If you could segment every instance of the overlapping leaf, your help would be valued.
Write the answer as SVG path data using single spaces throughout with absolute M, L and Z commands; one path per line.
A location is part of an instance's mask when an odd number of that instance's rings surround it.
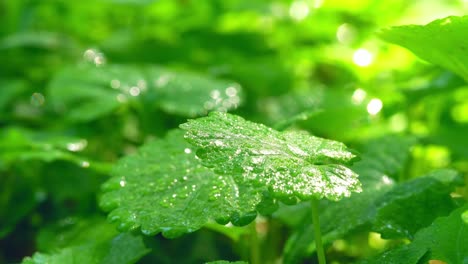
M 370 229 L 370 224 L 376 213 L 376 209 L 375 201 L 392 188 L 395 183 L 392 179 L 403 167 L 409 155 L 409 149 L 414 143 L 414 139 L 408 137 L 396 136 L 386 136 L 369 142 L 362 149 L 362 159 L 354 164 L 351 168 L 359 174 L 363 187 L 363 192 L 359 193 L 335 203 L 322 204 L 323 208 L 320 217 L 321 229 L 324 243 L 329 243 L 334 240 L 344 236 L 360 228 L 366 227 Z M 284 259 L 285 263 L 296 263 L 301 260 L 304 256 L 310 254 L 315 251 L 313 226 L 311 217 L 307 214 L 286 243 Z
M 101 199 L 101 206 L 106 210 L 110 211 L 109 219 L 118 222 L 120 228 L 126 230 L 140 227 L 142 232 L 149 235 L 161 232 L 165 236 L 171 238 L 197 230 L 213 220 L 217 220 L 222 223 L 230 221 L 236 225 L 245 225 L 255 219 L 257 206 L 261 203 L 268 204 L 266 196 L 261 195 L 266 189 L 236 183 L 230 175 L 218 175 L 201 165 L 192 148 L 183 138 L 183 132 L 178 129 L 169 133 L 165 139 L 160 139 L 147 144 L 139 150 L 138 154 L 127 157 L 118 162 L 114 170 L 112 179 L 104 184 L 104 193 Z
M 262 186 L 267 186 L 273 195 L 279 197 L 290 198 L 295 196 L 301 199 L 324 198 L 335 200 L 349 196 L 354 192 L 360 192 L 360 184 L 355 173 L 341 163 L 349 162 L 355 156 L 341 143 L 312 136 L 304 132 L 279 132 L 263 125 L 247 121 L 240 117 L 220 112 L 213 112 L 207 117 L 192 120 L 180 126 L 187 131 L 185 138 L 199 149 L 196 154 L 203 160 L 203 164 L 208 167 L 213 167 L 216 172 L 222 175 L 233 175 L 237 181 L 251 185 Z
M 468 222 L 463 219 L 463 215 L 468 211 L 468 204 L 452 212 L 449 216 L 438 218 L 428 227 L 417 232 L 414 241 L 407 245 L 401 246 L 393 250 L 388 251 L 373 259 L 361 262 L 359 263 L 399 263 L 412 264 L 421 263 L 421 259 L 424 258 L 443 261 L 447 263 L 468 263 Z
M 468 30 L 468 16 L 458 17 L 452 16 L 442 19 L 436 20 L 424 26 L 419 26 L 415 25 L 394 27 L 383 31 L 380 35 L 386 41 L 400 45 L 407 48 L 423 59 L 435 64 L 446 68 L 459 75 L 468 81 L 468 39 L 465 34 Z
M 99 67 L 82 65 L 78 67 L 67 68 L 58 73 L 49 85 L 47 97 L 57 112 L 66 113 L 68 119 L 74 121 L 88 121 L 109 114 L 121 105 L 138 98 L 148 101 L 155 107 L 160 108 L 166 112 L 191 117 L 204 114 L 211 110 L 227 110 L 236 108 L 241 102 L 240 86 L 234 83 L 190 73 L 173 72 L 157 66 L 148 66 L 106 65 Z
M 28 257 L 23 260 L 22 264 L 47 264 L 78 263 L 102 264 L 123 263 L 134 263 L 150 251 L 145 246 L 142 238 L 128 233 L 123 233 L 119 234 L 112 225 L 108 223 L 103 219 L 92 219 L 73 228 L 61 234 L 62 242 L 59 238 L 62 246 L 48 250 L 52 253 L 35 253 L 32 257 Z M 67 241 L 63 245 L 63 240 Z
M 338 202 L 327 204 L 324 208 L 320 218 L 324 242 L 327 243 L 344 236 L 360 228 L 381 233 L 386 238 L 408 238 L 413 239 L 415 232 L 429 225 L 437 217 L 447 215 L 455 207 L 450 194 L 456 186 L 461 183 L 459 175 L 454 170 L 439 170 L 412 180 L 397 184 L 390 178 L 395 176 L 404 168 L 410 148 L 415 142 L 412 137 L 388 136 L 370 142 L 364 148 L 364 152 L 360 161 L 353 165 L 352 169 L 359 173 L 363 186 L 363 192 Z M 302 224 L 290 238 L 286 244 L 285 255 L 285 263 L 294 263 L 301 259 L 306 253 L 314 252 L 312 220 L 307 216 Z M 421 206 L 422 203 L 430 203 L 431 207 Z
M 25 128 L 17 127 L 8 127 L 0 131 L 0 168 L 3 166 L 8 166 L 15 162 L 21 161 L 36 160 L 47 162 L 58 160 L 63 160 L 71 162 L 79 166 L 100 170 L 107 170 L 106 164 L 97 162 L 91 162 L 87 159 L 81 157 L 74 152 L 82 150 L 87 145 L 86 140 L 72 137 L 58 135 L 53 133 L 34 131 Z
M 383 238 L 406 238 L 413 239 L 416 232 L 422 228 L 429 226 L 436 217 L 447 215 L 456 207 L 450 195 L 457 185 L 462 185 L 463 181 L 456 171 L 446 169 L 432 172 L 427 175 L 400 184 L 381 197 L 376 202 L 378 211 L 373 222 L 373 230 L 380 233 Z M 426 204 L 431 206 L 421 206 L 421 204 Z

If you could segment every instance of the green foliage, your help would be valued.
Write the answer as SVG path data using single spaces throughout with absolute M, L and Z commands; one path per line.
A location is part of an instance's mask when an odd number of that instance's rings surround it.
M 355 231 L 364 228 L 369 228 L 377 213 L 378 201 L 385 194 L 395 185 L 395 181 L 389 177 L 396 176 L 402 169 L 404 164 L 408 159 L 409 149 L 414 143 L 413 138 L 398 136 L 386 136 L 371 141 L 362 147 L 361 160 L 355 163 L 351 168 L 359 174 L 363 187 L 363 192 L 355 194 L 348 198 L 344 199 L 338 203 L 322 204 L 323 211 L 320 216 L 320 220 L 324 243 L 329 243 L 341 237 L 345 237 Z M 310 254 L 315 251 L 314 238 L 314 232 L 312 226 L 312 219 L 308 214 L 304 214 L 304 216 L 298 224 L 296 231 L 291 235 L 286 244 L 285 249 L 285 263 L 297 263 L 306 255 Z M 391 203 L 391 200 L 381 199 L 385 202 Z M 278 217 L 289 217 L 289 215 L 282 216 Z
M 247 262 L 239 261 L 232 262 L 221 260 L 219 261 L 208 262 L 205 264 L 248 264 Z
M 257 205 L 262 202 L 262 187 L 253 187 L 235 182 L 232 177 L 217 175 L 201 165 L 190 145 L 184 141 L 182 131 L 174 130 L 164 139 L 157 140 L 142 147 L 136 155 L 127 157 L 120 161 L 114 169 L 113 178 L 103 185 L 105 193 L 101 199 L 101 206 L 108 211 L 113 210 L 109 216 L 109 220 L 119 222 L 119 228 L 123 230 L 133 229 L 140 227 L 142 232 L 147 235 L 151 235 L 161 232 L 165 237 L 173 238 L 183 234 L 196 231 L 212 220 L 217 220 L 225 224 L 229 221 L 236 225 L 246 225 L 255 218 Z
M 405 263 L 420 263 L 426 251 L 430 259 L 440 260 L 449 263 L 464 263 L 468 260 L 467 251 L 468 225 L 466 221 L 463 221 L 462 216 L 468 208 L 466 205 L 453 211 L 449 216 L 437 218 L 429 227 L 422 229 L 416 233 L 414 241 L 411 243 L 389 251 L 373 259 L 362 263 L 395 263 L 405 258 Z
M 468 5 L 462 1 L 357 0 L 353 1 L 285 0 L 267 1 L 120 0 L 42 1 L 0 0 L 0 211 L 0 263 L 262 263 L 310 263 L 323 262 L 321 240 L 328 263 L 426 263 L 436 259 L 448 263 L 467 263 L 467 243 L 468 107 L 467 18 Z
M 203 114 L 211 110 L 226 110 L 237 108 L 241 102 L 240 88 L 237 84 L 210 78 L 198 74 L 173 72 L 160 67 L 152 66 L 142 67 L 122 65 L 107 65 L 103 68 L 92 65 L 81 65 L 81 66 L 64 69 L 57 74 L 48 87 L 48 96 L 54 109 L 58 112 L 65 114 L 68 120 L 82 122 L 93 120 L 108 114 L 123 104 L 129 103 L 133 100 L 139 99 L 148 102 L 148 107 L 159 108 L 169 113 L 192 117 Z M 96 51 L 88 50 L 91 56 L 96 60 L 100 58 Z
M 355 173 L 339 163 L 349 162 L 355 156 L 341 143 L 312 136 L 304 132 L 289 131 L 285 132 L 279 132 L 265 126 L 247 121 L 237 116 L 213 111 L 208 117 L 192 120 L 180 127 L 187 130 L 186 139 L 200 149 L 196 151 L 206 167 L 214 167 L 214 171 L 222 175 L 233 175 L 237 181 L 254 186 L 267 186 L 273 195 L 289 199 L 295 196 L 302 199 L 320 198 L 324 197 L 333 200 L 338 200 L 343 197 L 351 196 L 351 192 L 361 192 L 360 184 Z
M 457 185 L 463 185 L 463 181 L 455 171 L 451 170 L 438 170 L 429 174 L 401 184 L 386 193 L 377 201 L 378 207 L 378 211 L 375 217 L 373 230 L 380 233 L 383 238 L 408 238 L 412 239 L 417 231 L 429 225 L 438 216 L 446 215 L 456 208 L 450 194 Z M 422 207 L 421 204 L 427 204 L 432 206 Z
M 62 238 L 55 251 L 57 251 L 49 254 L 45 253 L 36 253 L 31 257 L 25 258 L 22 263 L 26 264 L 67 263 L 134 263 L 142 256 L 148 253 L 149 249 L 146 248 L 141 237 L 136 236 L 129 233 L 118 233 L 113 226 L 102 219 L 94 219 L 87 222 L 74 224 L 76 226 L 61 234 Z
M 442 19 L 436 20 L 424 26 L 403 26 L 391 28 L 384 31 L 379 35 L 385 40 L 400 45 L 409 49 L 417 55 L 427 61 L 446 68 L 459 75 L 468 81 L 468 41 L 462 32 L 468 31 L 468 16 L 458 17 L 453 16 Z

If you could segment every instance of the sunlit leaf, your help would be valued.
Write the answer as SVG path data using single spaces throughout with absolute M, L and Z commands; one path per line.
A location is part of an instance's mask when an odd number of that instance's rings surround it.
M 105 210 L 110 211 L 109 220 L 118 222 L 120 229 L 126 230 L 140 227 L 143 233 L 149 235 L 161 232 L 165 236 L 171 238 L 195 231 L 207 224 L 216 220 L 224 224 L 230 221 L 236 225 L 246 225 L 256 218 L 256 207 L 262 200 L 263 188 L 238 184 L 228 175 L 218 175 L 202 166 L 195 154 L 194 150 L 183 138 L 183 131 L 176 130 L 169 133 L 166 138 L 154 141 L 143 146 L 136 155 L 129 156 L 121 160 L 114 169 L 113 176 L 104 186 L 104 194 L 101 199 L 101 205 Z
M 394 27 L 385 30 L 379 34 L 386 41 L 400 45 L 407 48 L 423 59 L 435 64 L 446 68 L 459 75 L 468 81 L 468 39 L 465 34 L 468 30 L 468 16 L 457 17 L 451 16 L 443 19 L 436 20 L 426 25 L 422 26 L 415 25 Z
M 345 236 L 360 228 L 365 228 L 370 229 L 371 223 L 375 216 L 377 211 L 376 200 L 392 188 L 395 184 L 391 177 L 394 176 L 402 170 L 409 156 L 409 150 L 415 142 L 411 137 L 391 136 L 392 135 L 372 140 L 364 145 L 362 149 L 361 160 L 355 163 L 351 168 L 359 174 L 363 187 L 362 193 L 355 194 L 336 203 L 322 203 L 320 218 L 321 230 L 324 243 L 329 243 L 337 239 Z M 304 256 L 308 255 L 315 251 L 314 236 L 314 232 L 309 207 L 305 207 L 306 211 L 305 216 L 289 238 L 286 244 L 284 258 L 285 263 L 296 263 L 301 260 Z
M 305 132 L 290 131 L 284 132 L 279 132 L 263 125 L 247 121 L 240 117 L 220 112 L 213 112 L 207 117 L 192 120 L 180 126 L 187 131 L 185 138 L 199 149 L 196 154 L 203 160 L 203 164 L 208 167 L 213 167 L 216 172 L 222 175 L 233 175 L 237 181 L 251 185 L 268 187 L 271 193 L 279 197 L 289 197 L 296 196 L 302 199 L 320 198 L 324 197 L 333 200 L 338 200 L 343 197 L 350 196 L 352 192 L 361 192 L 360 184 L 355 173 L 340 163 L 350 162 L 354 157 L 342 143 L 312 136 Z

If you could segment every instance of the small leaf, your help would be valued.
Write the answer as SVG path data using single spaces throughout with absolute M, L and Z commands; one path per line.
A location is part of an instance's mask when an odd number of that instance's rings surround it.
M 238 184 L 229 175 L 218 175 L 201 165 L 190 145 L 183 138 L 183 132 L 178 129 L 169 133 L 166 138 L 154 141 L 143 146 L 136 155 L 129 156 L 119 161 L 113 171 L 113 177 L 103 186 L 104 194 L 101 199 L 101 205 L 105 210 L 110 211 L 109 219 L 118 222 L 121 229 L 125 230 L 134 229 L 140 227 L 143 233 L 149 235 L 161 232 L 165 237 L 172 238 L 198 230 L 206 224 L 218 220 L 225 223 L 230 221 L 234 224 L 245 225 L 251 222 L 256 216 L 256 208 L 262 201 L 262 195 L 264 188 Z
M 350 162 L 355 156 L 341 143 L 312 136 L 304 132 L 291 131 L 279 132 L 263 125 L 247 121 L 240 117 L 220 112 L 213 112 L 207 117 L 192 120 L 180 126 L 187 131 L 185 138 L 199 149 L 196 154 L 202 159 L 204 166 L 213 167 L 216 172 L 222 175 L 233 175 L 238 182 L 256 186 L 267 186 L 274 196 L 288 198 L 295 196 L 305 200 L 324 197 L 333 200 L 338 200 L 350 196 L 352 192 L 361 192 L 360 184 L 355 173 L 340 163 Z
M 468 39 L 465 34 L 468 30 L 468 16 L 457 17 L 451 16 L 446 18 L 437 20 L 423 26 L 414 25 L 394 27 L 387 29 L 380 33 L 380 37 L 387 41 L 407 48 L 423 59 L 434 64 L 444 67 L 459 75 L 468 82 Z

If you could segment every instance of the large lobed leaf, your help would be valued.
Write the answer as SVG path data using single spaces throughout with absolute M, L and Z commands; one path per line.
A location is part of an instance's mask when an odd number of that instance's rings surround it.
M 80 122 L 93 120 L 111 113 L 121 105 L 136 99 L 149 102 L 150 105 L 170 113 L 191 117 L 202 115 L 211 110 L 228 110 L 236 108 L 241 102 L 241 91 L 240 86 L 234 83 L 191 73 L 186 73 L 171 71 L 161 67 L 151 66 L 106 65 L 99 67 L 81 65 L 76 67 L 65 68 L 56 75 L 49 85 L 46 96 L 56 111 L 66 113 L 66 118 L 72 121 Z
M 209 169 L 202 166 L 191 147 L 183 138 L 183 132 L 179 130 L 171 131 L 164 139 L 156 140 L 143 146 L 137 154 L 129 156 L 120 160 L 113 170 L 113 177 L 103 185 L 104 192 L 100 204 L 105 210 L 110 211 L 109 219 L 118 222 L 120 229 L 127 230 L 140 227 L 143 233 L 149 235 L 161 232 L 165 236 L 171 238 L 195 231 L 214 220 L 224 223 L 230 221 L 236 225 L 245 225 L 255 219 L 257 205 L 262 204 L 273 208 L 275 203 L 269 204 L 272 200 L 262 194 L 265 188 L 236 183 L 230 175 L 218 175 Z
M 245 184 L 256 186 L 267 186 L 272 194 L 277 197 L 286 198 L 297 197 L 304 200 L 324 197 L 328 199 L 335 200 L 350 196 L 352 192 L 360 192 L 361 188 L 357 174 L 342 164 L 349 162 L 355 157 L 342 143 L 312 136 L 305 132 L 290 131 L 280 132 L 259 124 L 247 121 L 237 116 L 219 112 L 212 112 L 209 116 L 193 120 L 180 126 L 187 131 L 185 136 L 188 141 L 198 148 L 197 156 L 201 158 L 205 166 L 214 168 L 215 172 L 221 175 L 233 175 L 236 181 Z
M 423 26 L 414 25 L 393 27 L 383 31 L 380 35 L 383 39 L 389 42 L 400 45 L 407 48 L 423 59 L 435 64 L 446 68 L 459 75 L 468 81 L 468 39 L 466 34 L 468 31 L 468 16 L 457 17 L 451 16 L 446 18 L 437 20 Z

